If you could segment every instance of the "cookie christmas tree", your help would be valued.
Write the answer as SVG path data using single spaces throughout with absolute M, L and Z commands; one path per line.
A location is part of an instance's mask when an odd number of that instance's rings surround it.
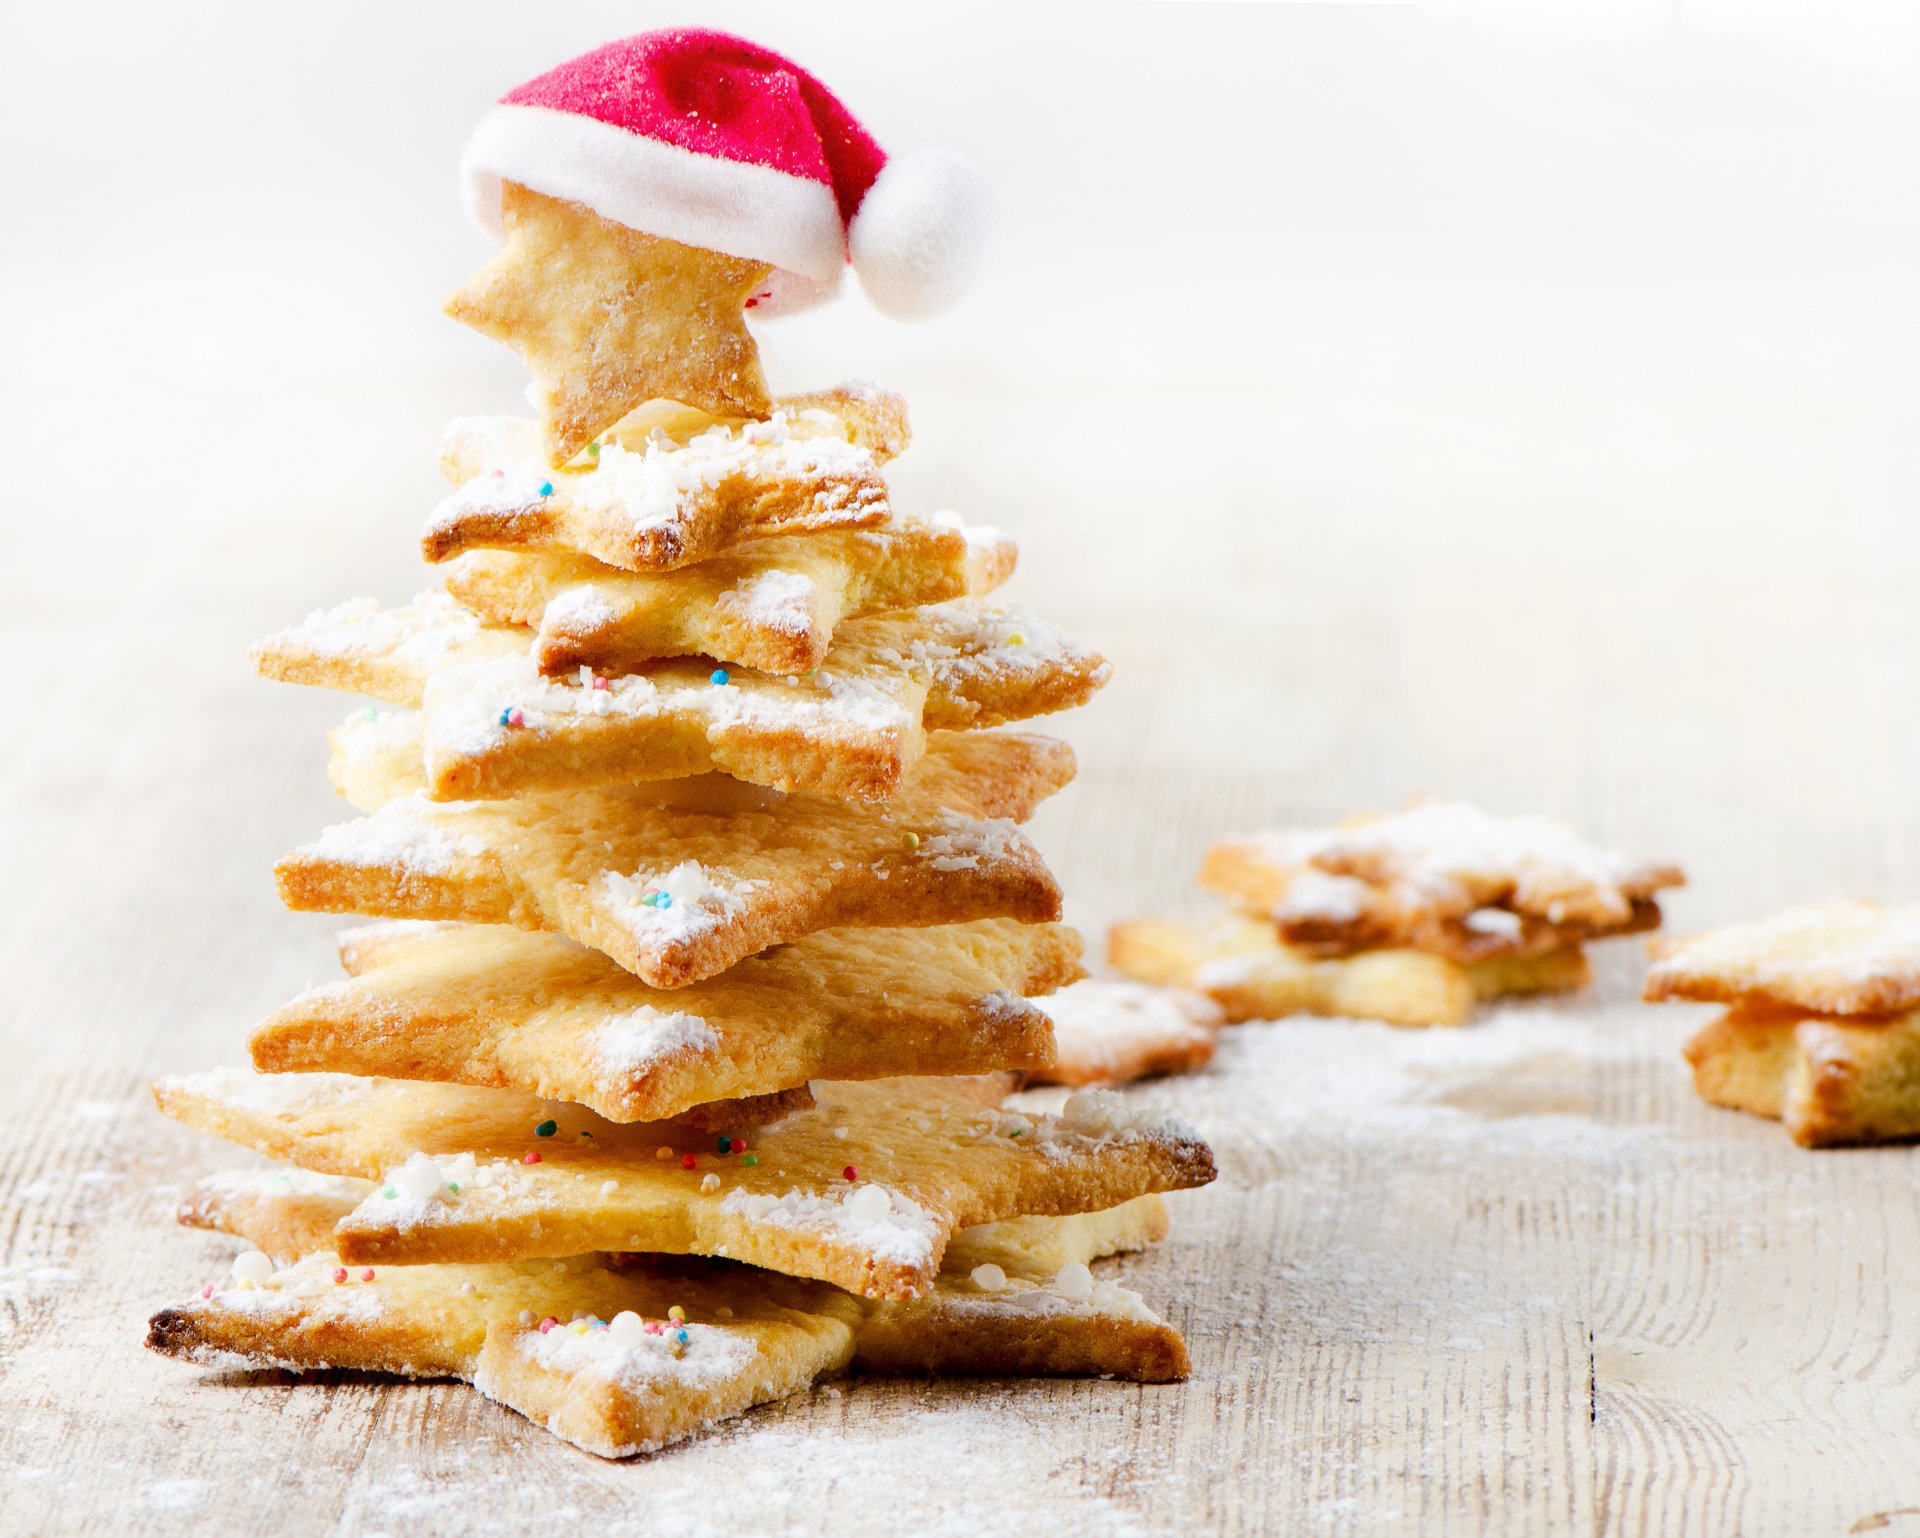
M 315 614 L 256 649 L 262 673 L 372 698 L 331 735 L 331 780 L 358 815 L 284 858 L 275 875 L 290 907 L 379 918 L 341 937 L 345 981 L 307 991 L 255 1031 L 251 1066 L 160 1080 L 165 1113 L 288 1165 L 204 1182 L 181 1218 L 251 1240 L 227 1279 L 152 1320 L 151 1344 L 201 1361 L 457 1375 L 579 1445 L 612 1456 L 646 1450 L 840 1370 L 1181 1375 L 1185 1348 L 1138 1296 L 1088 1265 L 1164 1233 L 1163 1193 L 1212 1179 L 1211 1154 L 1189 1129 L 1089 1091 L 1048 1116 L 1004 1104 L 1023 1076 L 1055 1061 L 1042 996 L 1080 976 L 1078 935 L 1058 924 L 1059 889 L 1019 824 L 1074 772 L 1063 744 L 1003 727 L 1086 700 L 1108 674 L 1097 653 L 1035 616 L 990 599 L 1015 564 L 1006 535 L 894 508 L 882 468 L 909 443 L 905 404 L 876 388 L 773 395 L 744 317 L 823 299 L 850 264 L 889 314 L 928 313 L 956 293 L 978 248 L 978 192 L 952 161 L 892 161 L 821 83 L 769 51 L 715 33 L 671 30 L 608 44 L 509 93 L 475 133 L 463 171 L 473 210 L 504 242 L 448 309 L 523 356 L 539 418 L 458 421 L 441 449 L 453 489 L 421 540 L 446 587 L 398 608 L 359 599 Z

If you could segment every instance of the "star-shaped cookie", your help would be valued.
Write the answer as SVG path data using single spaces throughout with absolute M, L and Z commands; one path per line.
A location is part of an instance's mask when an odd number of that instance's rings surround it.
M 725 416 L 765 417 L 772 405 L 755 344 L 745 325 L 745 303 L 771 272 L 769 265 L 706 251 L 616 225 L 581 205 L 547 197 L 510 182 L 502 187 L 503 249 L 446 302 L 447 313 L 517 351 L 535 377 L 546 456 L 553 467 L 568 463 L 601 431 L 649 400 L 669 399 Z

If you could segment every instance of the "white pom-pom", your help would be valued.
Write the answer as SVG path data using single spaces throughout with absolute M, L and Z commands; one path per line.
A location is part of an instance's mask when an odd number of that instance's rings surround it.
M 925 319 L 950 307 L 969 286 L 982 263 L 990 234 L 990 204 L 985 184 L 968 163 L 947 153 L 931 152 L 890 159 L 867 192 L 849 228 L 849 253 L 864 291 L 878 310 L 895 319 Z

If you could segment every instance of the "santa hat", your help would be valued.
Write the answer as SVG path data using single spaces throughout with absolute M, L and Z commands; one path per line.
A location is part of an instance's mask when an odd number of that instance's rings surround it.
M 502 180 L 584 205 L 616 224 L 773 266 L 776 279 L 760 308 L 792 310 L 832 294 L 849 260 L 875 307 L 898 319 L 928 317 L 954 302 L 970 281 L 986 246 L 986 197 L 978 178 L 960 159 L 935 152 L 891 159 L 838 99 L 813 76 L 780 55 L 740 38 L 705 29 L 663 29 L 604 44 L 508 92 L 480 124 L 463 155 L 462 181 L 471 214 L 498 234 Z

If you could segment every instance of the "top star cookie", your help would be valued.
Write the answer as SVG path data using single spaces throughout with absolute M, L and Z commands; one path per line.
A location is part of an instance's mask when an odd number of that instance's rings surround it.
M 1920 905 L 1887 906 L 1864 900 L 1832 900 L 1798 907 L 1758 921 L 1734 925 L 1658 945 L 1644 995 L 1651 1000 L 1679 999 L 1734 1003 L 1758 1001 L 1840 1016 L 1885 1015 L 1920 1007 Z

